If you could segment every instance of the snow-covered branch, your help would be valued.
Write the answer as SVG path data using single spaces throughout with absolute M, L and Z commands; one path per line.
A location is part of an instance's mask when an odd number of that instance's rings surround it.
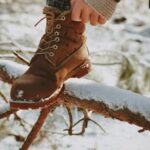
M 12 62 L 14 61 L 4 60 L 0 60 L 0 78 L 1 80 L 10 84 L 12 83 L 14 79 L 15 79 L 25 72 L 26 71 L 28 67 L 24 65 L 18 63 Z
M 121 89 L 114 87 L 107 86 L 96 83 L 96 82 L 85 79 L 69 79 L 65 84 L 65 88 L 63 92 L 61 94 L 58 101 L 59 104 L 62 104 L 68 107 L 77 107 L 83 109 L 84 109 L 95 112 L 95 113 L 104 115 L 106 117 L 114 118 L 123 121 L 140 126 L 141 127 L 145 130 L 150 130 L 150 98 L 142 96 L 133 92 Z M 26 66 L 11 61 L 1 60 L 0 61 L 0 76 L 2 81 L 6 82 L 11 84 L 13 80 L 21 75 L 27 68 Z

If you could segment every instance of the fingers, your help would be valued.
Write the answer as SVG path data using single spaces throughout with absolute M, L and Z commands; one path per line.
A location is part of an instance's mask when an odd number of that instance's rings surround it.
M 105 24 L 107 20 L 101 15 L 100 15 L 98 19 L 98 23 L 101 24 Z
M 80 15 L 81 17 L 81 10 L 82 12 L 81 8 L 75 7 L 75 5 L 72 9 L 72 13 L 71 17 L 73 21 L 81 21 Z
M 81 21 L 82 23 L 86 23 L 89 22 L 90 18 L 90 13 L 88 9 L 83 9 L 81 12 L 81 17 L 80 15 Z
M 80 16 L 80 18 L 81 22 L 85 23 L 90 22 L 91 25 L 94 26 L 98 25 L 99 24 L 105 24 L 106 23 L 106 19 L 101 15 L 97 14 L 95 11 L 91 12 L 87 10 L 82 10 Z
M 94 12 L 94 14 L 93 12 L 90 16 L 90 24 L 94 26 L 97 26 L 95 25 L 99 24 L 99 15 L 98 14 Z
M 77 0 L 71 0 L 71 5 L 72 13 L 71 17 L 73 21 L 76 21 L 84 23 L 90 22 L 90 24 L 94 26 L 99 24 L 103 24 L 107 21 L 106 20 L 103 16 L 98 14 L 94 9 L 90 8 L 90 6 L 85 3 L 83 2 L 85 1 Z

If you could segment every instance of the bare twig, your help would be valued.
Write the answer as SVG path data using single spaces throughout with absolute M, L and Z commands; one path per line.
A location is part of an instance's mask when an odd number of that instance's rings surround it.
M 14 114 L 15 118 L 15 120 L 19 121 L 20 125 L 28 132 L 28 130 L 25 125 L 26 124 L 27 124 L 31 127 L 32 127 L 34 126 L 30 124 L 24 120 L 15 112 Z
M 25 140 L 25 136 L 24 138 L 23 136 L 12 133 L 11 133 L 7 135 L 15 137 L 16 141 L 23 142 Z
M 69 119 L 69 128 L 66 130 L 68 130 L 68 134 L 71 135 L 72 135 L 72 131 L 73 121 L 71 110 L 69 107 L 66 107 L 67 111 L 68 111 Z
M 0 119 L 2 119 L 8 117 L 12 114 L 13 114 L 18 110 L 9 110 L 3 113 L 0 113 Z
M 15 51 L 13 51 L 13 53 L 20 61 L 29 66 L 29 64 L 30 64 L 28 60 L 19 54 Z
M 9 101 L 4 94 L 0 91 L 0 95 L 5 102 L 8 103 L 9 103 Z
M 95 121 L 90 118 L 89 118 L 87 110 L 82 110 L 84 115 L 84 117 L 79 120 L 74 124 L 73 123 L 73 119 L 71 111 L 72 110 L 68 107 L 66 107 L 68 112 L 69 118 L 69 128 L 68 129 L 64 129 L 64 131 L 68 131 L 68 134 L 71 135 L 83 135 L 85 132 L 85 130 L 88 126 L 88 122 L 90 121 L 97 125 L 105 134 L 105 130 Z M 80 132 L 78 133 L 73 133 L 73 128 L 81 122 L 82 121 L 83 121 L 82 128 Z
M 89 117 L 89 121 L 94 122 L 92 123 L 96 124 L 105 134 L 106 132 L 102 126 L 92 119 L 90 118 Z
M 36 137 L 45 121 L 49 113 L 49 112 L 53 111 L 55 106 L 52 106 L 42 109 L 39 117 L 37 121 L 33 127 L 26 140 L 22 146 L 23 147 L 19 150 L 28 150 L 29 147 L 33 141 Z
M 87 127 L 88 127 L 88 123 L 89 119 L 88 114 L 86 110 L 83 110 L 84 117 L 83 120 L 82 128 L 81 132 L 74 134 L 75 135 L 83 135 L 84 134 Z

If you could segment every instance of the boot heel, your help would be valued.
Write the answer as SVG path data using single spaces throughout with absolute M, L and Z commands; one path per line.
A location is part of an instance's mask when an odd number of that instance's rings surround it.
M 81 65 L 76 68 L 69 74 L 69 79 L 70 77 L 75 78 L 80 78 L 88 74 L 91 70 L 91 65 L 90 60 L 85 60 Z

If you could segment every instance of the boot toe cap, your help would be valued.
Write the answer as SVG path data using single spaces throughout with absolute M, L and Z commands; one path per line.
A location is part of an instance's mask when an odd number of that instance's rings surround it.
M 12 86 L 11 91 L 11 99 L 15 101 L 22 100 L 32 100 L 36 101 L 42 98 L 48 97 L 49 96 L 55 91 L 56 87 L 55 82 L 38 76 L 30 75 L 25 75 L 15 80 L 15 81 Z

